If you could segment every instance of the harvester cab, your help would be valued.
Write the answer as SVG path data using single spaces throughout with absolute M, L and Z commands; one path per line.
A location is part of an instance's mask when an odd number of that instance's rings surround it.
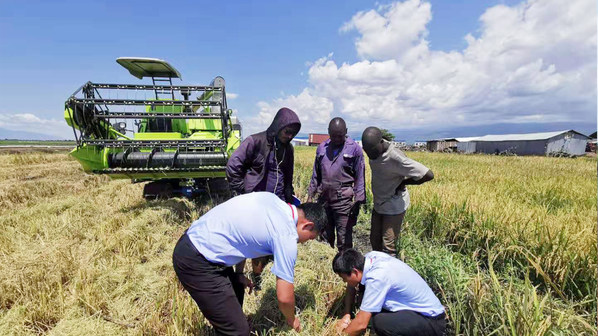
M 228 157 L 239 146 L 241 139 L 241 126 L 227 105 L 224 79 L 218 76 L 207 86 L 190 86 L 173 84 L 173 79 L 181 79 L 180 73 L 166 61 L 150 58 L 118 58 L 117 62 L 139 79 L 152 78 L 152 84 L 103 84 L 87 82 L 68 98 L 65 104 L 65 119 L 72 128 L 78 145 L 70 154 L 78 160 L 86 172 L 108 175 L 116 179 L 130 179 L 136 182 L 151 181 L 144 186 L 144 197 L 149 198 L 177 196 L 193 196 L 211 188 L 226 189 L 225 168 Z

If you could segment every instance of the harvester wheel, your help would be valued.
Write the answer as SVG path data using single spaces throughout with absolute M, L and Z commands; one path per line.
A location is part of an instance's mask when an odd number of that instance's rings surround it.
M 173 197 L 173 186 L 172 182 L 168 181 L 154 181 L 146 184 L 144 187 L 143 195 L 146 200 L 167 199 Z

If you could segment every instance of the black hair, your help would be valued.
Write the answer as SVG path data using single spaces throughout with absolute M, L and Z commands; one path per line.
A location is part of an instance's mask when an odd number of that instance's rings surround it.
M 353 248 L 349 248 L 341 251 L 337 253 L 333 260 L 332 264 L 333 270 L 336 274 L 341 274 L 350 275 L 354 268 L 360 271 L 363 271 L 365 262 L 365 257 L 359 252 Z
M 302 210 L 306 219 L 314 223 L 315 229 L 319 232 L 323 232 L 323 231 L 327 224 L 328 219 L 324 208 L 322 205 L 315 203 L 303 203 L 299 205 L 296 208 Z

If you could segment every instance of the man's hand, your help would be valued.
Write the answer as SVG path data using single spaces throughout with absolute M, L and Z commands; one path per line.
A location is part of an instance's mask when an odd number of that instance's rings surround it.
M 308 196 L 306 204 L 307 203 L 311 203 L 313 201 L 313 197 L 312 196 Z
M 343 332 L 349 325 L 351 322 L 351 318 L 350 314 L 346 314 L 337 322 L 336 326 L 336 330 L 339 334 Z
M 254 286 L 253 282 L 249 279 L 243 274 L 241 274 L 237 273 L 239 283 L 241 283 L 242 284 L 244 289 L 249 288 L 248 294 L 251 294 L 253 291 Z
M 262 289 L 261 285 L 262 279 L 261 273 L 257 273 L 253 272 L 251 274 L 253 285 L 256 291 L 258 291 Z
M 286 323 L 292 328 L 296 331 L 299 332 L 301 331 L 301 326 L 300 321 L 298 317 L 294 317 L 290 319 L 287 319 Z
M 395 191 L 395 195 L 398 195 L 406 190 L 406 185 L 404 183 L 405 179 L 396 189 Z
M 349 213 L 349 217 L 354 217 L 356 218 L 359 214 L 359 213 L 361 202 L 357 201 L 358 202 L 354 202 L 351 207 Z

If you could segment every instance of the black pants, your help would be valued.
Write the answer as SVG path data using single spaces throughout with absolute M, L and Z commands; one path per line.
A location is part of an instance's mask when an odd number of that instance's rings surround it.
M 248 323 L 242 309 L 244 293 L 244 288 L 237 278 L 232 267 L 228 267 L 209 262 L 192 244 L 186 232 L 179 240 L 175 247 L 173 255 L 173 266 L 179 280 L 197 304 L 202 313 L 210 322 L 218 335 L 249 335 L 250 331 Z
M 404 310 L 396 312 L 383 311 L 373 316 L 373 326 L 377 335 L 382 336 L 405 336 L 409 335 L 420 336 L 443 336 L 446 328 L 446 322 L 444 313 L 436 317 L 428 317 L 413 311 Z
M 331 247 L 334 247 L 336 237 L 336 245 L 339 251 L 353 247 L 353 228 L 357 221 L 357 214 L 351 216 L 350 212 L 352 203 L 351 201 L 339 201 L 325 206 L 328 219 L 326 228 L 322 233 L 322 237 L 329 243 Z

